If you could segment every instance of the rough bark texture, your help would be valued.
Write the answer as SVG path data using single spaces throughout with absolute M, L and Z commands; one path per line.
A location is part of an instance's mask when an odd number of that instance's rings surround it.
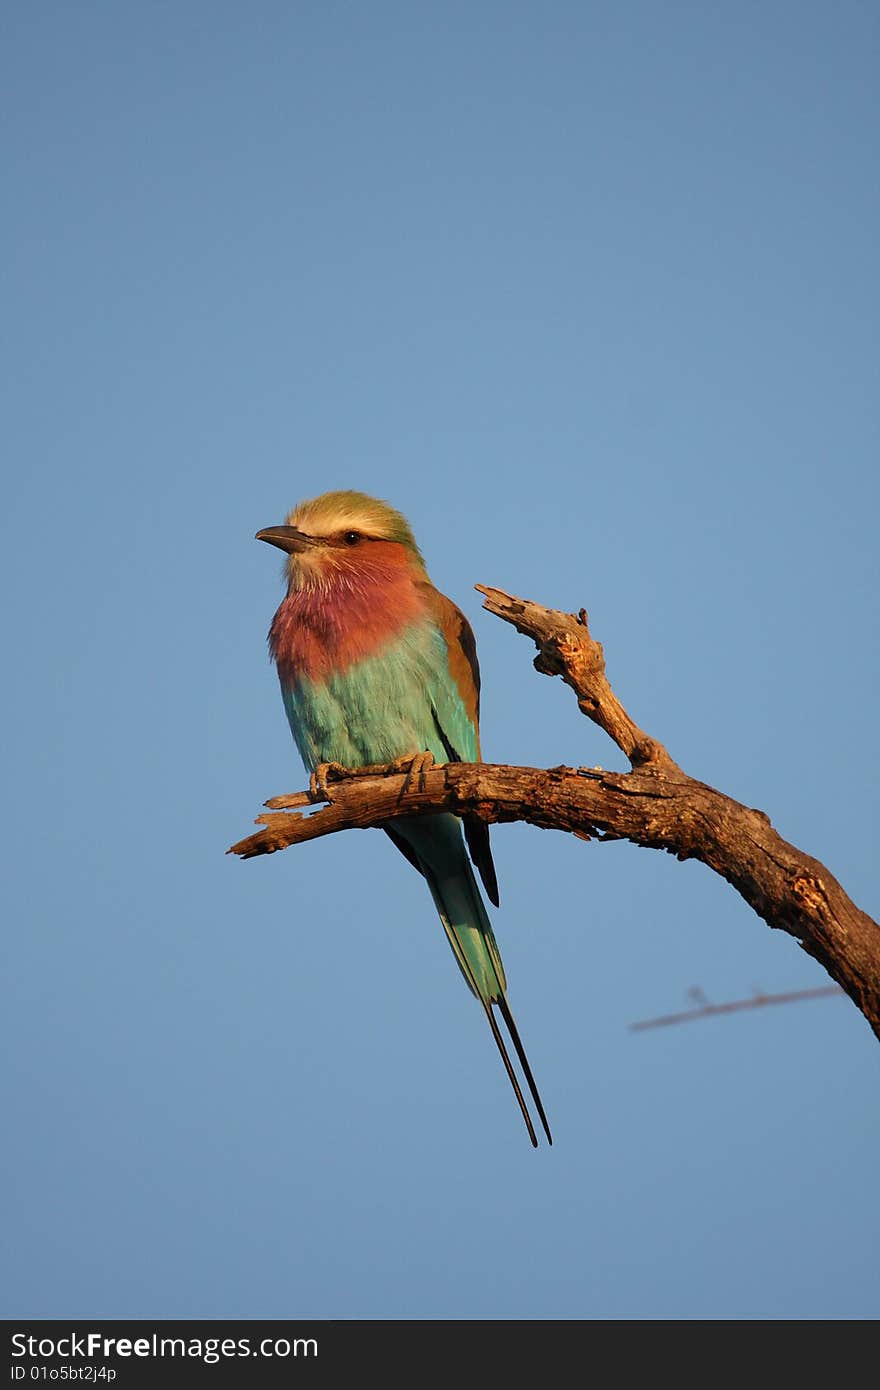
M 246 859 L 344 829 L 375 827 L 394 816 L 444 810 L 475 815 L 488 822 L 524 821 L 539 827 L 567 831 L 583 839 L 628 839 L 639 845 L 665 850 L 682 860 L 695 857 L 723 876 L 770 926 L 791 933 L 853 1000 L 880 1039 L 880 927 L 851 901 L 828 869 L 778 836 L 767 816 L 686 775 L 661 744 L 640 730 L 617 700 L 606 678 L 602 647 L 590 637 L 586 613 L 566 614 L 477 585 L 486 598 L 483 606 L 534 640 L 539 650 L 534 665 L 542 673 L 561 676 L 576 694 L 580 709 L 609 734 L 631 763 L 630 773 L 563 767 L 546 770 L 515 766 L 452 764 L 419 770 L 417 777 L 384 767 L 326 771 L 326 797 L 315 791 L 274 798 L 258 821 L 264 827 L 229 850 Z M 306 813 L 301 809 L 331 797 L 329 804 Z

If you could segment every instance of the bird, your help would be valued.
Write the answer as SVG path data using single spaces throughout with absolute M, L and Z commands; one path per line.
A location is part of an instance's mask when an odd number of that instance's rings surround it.
M 300 503 L 290 511 L 284 524 L 258 530 L 255 538 L 284 550 L 287 591 L 273 618 L 268 639 L 290 728 L 317 797 L 325 791 L 329 770 L 393 763 L 419 775 L 433 763 L 480 762 L 479 717 L 480 678 L 473 630 L 461 610 L 432 584 L 409 521 L 390 504 L 355 490 L 337 490 Z M 495 1014 L 504 1022 L 549 1144 L 553 1142 L 548 1122 L 508 1001 L 504 967 L 472 866 L 476 867 L 489 900 L 498 907 L 499 895 L 487 824 L 475 817 L 435 813 L 390 819 L 382 826 L 389 839 L 426 881 L 450 945 L 466 983 L 483 1008 L 534 1148 L 539 1147 L 535 1127 Z

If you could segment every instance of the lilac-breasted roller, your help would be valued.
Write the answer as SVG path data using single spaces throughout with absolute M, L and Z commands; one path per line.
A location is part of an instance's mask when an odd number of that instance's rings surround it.
M 335 491 L 297 505 L 284 524 L 259 531 L 256 537 L 287 551 L 287 593 L 273 619 L 268 639 L 291 731 L 307 769 L 321 780 L 326 763 L 352 767 L 412 758 L 414 767 L 427 760 L 479 762 L 479 673 L 473 631 L 461 611 L 432 585 L 408 521 L 388 504 L 355 491 Z M 504 968 L 463 840 L 493 905 L 499 901 L 487 825 L 478 819 L 443 813 L 393 819 L 383 827 L 397 848 L 425 878 L 462 975 L 484 1009 L 534 1146 L 538 1146 L 535 1130 L 494 1011 L 504 1020 L 549 1142 L 550 1128 L 508 1003 Z

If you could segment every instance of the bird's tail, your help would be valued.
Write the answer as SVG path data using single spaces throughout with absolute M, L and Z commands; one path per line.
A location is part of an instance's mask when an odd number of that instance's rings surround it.
M 522 1090 L 498 1023 L 496 1008 L 505 1025 L 549 1143 L 552 1138 L 540 1096 L 506 997 L 506 979 L 500 954 L 462 839 L 458 822 L 451 816 L 410 820 L 406 827 L 409 832 L 415 827 L 427 829 L 424 821 L 447 820 L 452 823 L 444 827 L 445 853 L 439 852 L 441 839 L 436 826 L 431 827 L 430 846 L 414 845 L 449 942 L 467 984 L 483 1006 L 491 1030 L 522 1113 L 532 1144 L 537 1148 L 537 1137 Z

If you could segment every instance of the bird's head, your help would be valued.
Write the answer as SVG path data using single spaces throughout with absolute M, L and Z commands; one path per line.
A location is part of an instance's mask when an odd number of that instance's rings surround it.
M 372 572 L 410 566 L 424 572 L 424 563 L 409 524 L 403 515 L 386 503 L 355 491 L 334 491 L 300 503 L 290 512 L 284 525 L 265 528 L 256 533 L 256 537 L 288 552 L 286 568 L 289 591 L 310 588 L 322 588 Z

